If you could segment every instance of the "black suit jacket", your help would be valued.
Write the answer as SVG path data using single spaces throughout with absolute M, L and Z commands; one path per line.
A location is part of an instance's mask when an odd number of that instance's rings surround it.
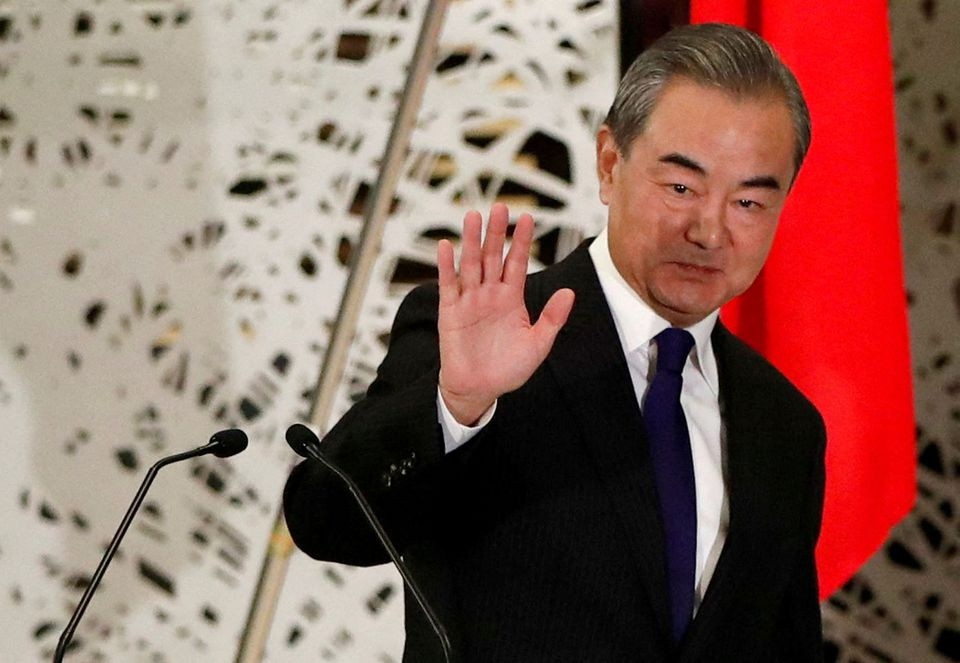
M 821 658 L 821 629 L 813 551 L 820 527 L 823 492 L 825 431 L 818 412 L 780 373 L 718 323 L 712 337 L 719 370 L 730 522 L 725 546 L 701 606 L 681 644 L 671 643 L 662 527 L 640 412 L 614 325 L 585 244 L 562 262 L 527 279 L 526 302 L 533 318 L 556 289 L 570 286 L 576 293 L 575 305 L 548 358 L 523 387 L 500 398 L 495 417 L 472 441 L 445 456 L 435 410 L 438 367 L 436 285 L 417 288 L 404 301 L 397 315 L 388 352 L 365 399 L 355 405 L 324 439 L 324 449 L 352 474 L 374 504 L 449 631 L 459 660 L 466 663 L 587 662 L 811 662 Z M 315 558 L 362 565 L 381 563 L 387 559 L 347 495 L 316 461 L 306 461 L 293 470 L 284 494 L 285 515 L 296 544 Z M 407 600 L 405 663 L 442 661 L 434 636 L 414 603 Z

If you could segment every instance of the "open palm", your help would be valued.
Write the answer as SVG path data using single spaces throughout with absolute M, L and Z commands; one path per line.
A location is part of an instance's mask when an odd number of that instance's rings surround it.
M 444 239 L 438 246 L 439 302 L 440 390 L 445 403 L 457 420 L 464 424 L 473 424 L 502 394 L 516 389 L 526 382 L 546 357 L 559 330 L 566 321 L 574 301 L 574 293 L 568 289 L 558 290 L 548 301 L 536 323 L 532 325 L 523 298 L 529 251 L 533 235 L 533 219 L 525 213 L 518 219 L 510 249 L 504 260 L 503 253 L 509 217 L 507 206 L 497 203 L 491 211 L 485 236 L 481 245 L 482 218 L 478 212 L 469 212 L 464 218 L 460 273 L 456 273 L 452 244 Z

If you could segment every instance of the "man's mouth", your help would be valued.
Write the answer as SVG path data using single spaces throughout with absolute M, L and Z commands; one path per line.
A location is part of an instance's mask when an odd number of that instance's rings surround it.
M 685 272 L 706 276 L 712 276 L 722 273 L 722 270 L 718 267 L 694 263 L 676 261 L 672 263 Z

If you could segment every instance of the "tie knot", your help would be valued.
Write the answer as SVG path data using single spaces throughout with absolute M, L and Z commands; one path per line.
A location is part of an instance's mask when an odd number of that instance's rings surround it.
M 657 344 L 657 372 L 665 371 L 677 374 L 681 374 L 687 358 L 694 344 L 694 339 L 690 333 L 683 329 L 670 327 L 664 330 L 653 338 Z

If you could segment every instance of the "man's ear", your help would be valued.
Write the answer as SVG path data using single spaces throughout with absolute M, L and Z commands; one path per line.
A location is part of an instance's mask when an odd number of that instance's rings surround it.
M 602 203 L 606 205 L 609 203 L 613 186 L 615 171 L 621 158 L 620 152 L 609 125 L 603 124 L 597 132 L 596 141 L 596 166 L 599 185 L 599 196 Z

